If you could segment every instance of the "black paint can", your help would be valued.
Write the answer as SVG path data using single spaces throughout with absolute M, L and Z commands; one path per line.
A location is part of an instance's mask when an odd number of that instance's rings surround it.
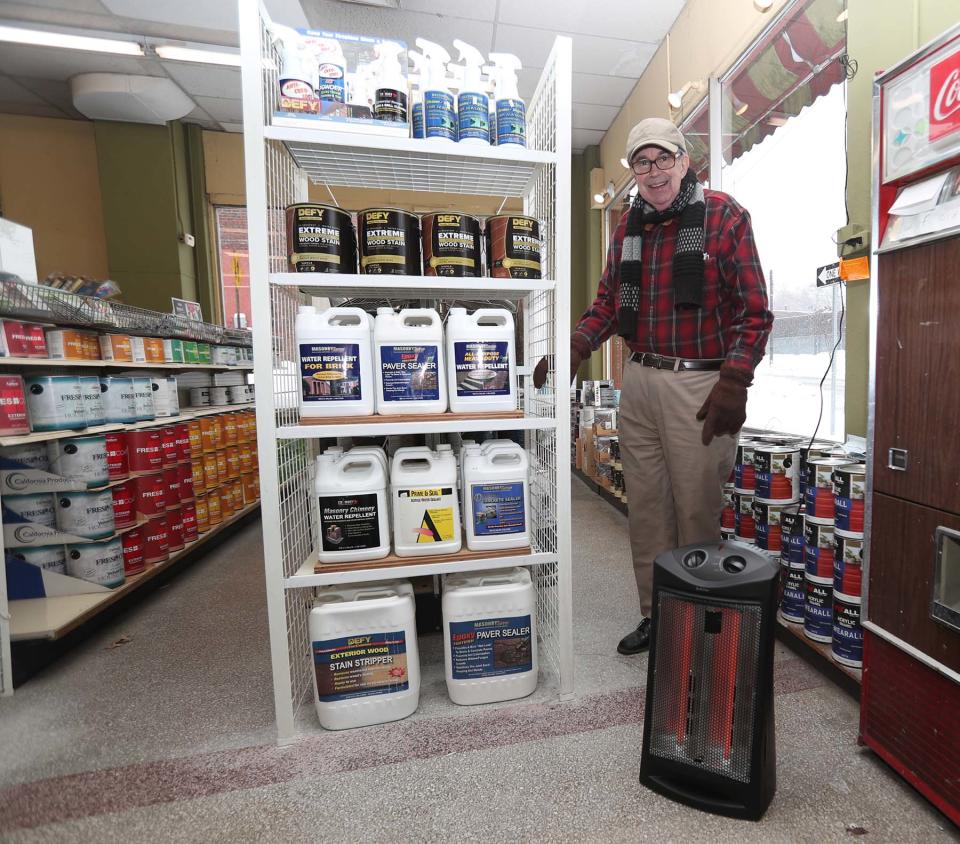
M 299 203 L 286 207 L 286 219 L 288 254 L 291 267 L 295 272 L 338 273 L 357 273 L 357 257 L 356 238 L 350 214 L 339 207 L 310 203 Z
M 457 212 L 437 212 L 422 216 L 422 235 L 424 275 L 444 277 L 480 277 L 482 273 L 482 262 L 480 224 L 479 219 Z
M 420 222 L 416 215 L 398 209 L 382 208 L 372 208 L 358 212 L 358 227 L 360 258 L 360 273 L 367 274 L 421 275 Z

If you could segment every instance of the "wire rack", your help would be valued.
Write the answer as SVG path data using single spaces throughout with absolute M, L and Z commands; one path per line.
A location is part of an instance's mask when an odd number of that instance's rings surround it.
M 240 329 L 231 329 L 174 315 L 76 294 L 55 288 L 4 279 L 0 284 L 0 316 L 91 329 L 106 329 L 138 335 L 188 339 L 217 344 L 252 345 L 251 332 Z

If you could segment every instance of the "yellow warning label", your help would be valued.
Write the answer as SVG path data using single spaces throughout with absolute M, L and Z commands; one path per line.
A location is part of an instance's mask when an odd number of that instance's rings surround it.
M 443 493 L 443 490 L 439 488 L 412 488 L 407 491 L 407 495 L 412 499 L 434 499 L 439 500 Z
M 427 543 L 448 541 L 454 539 L 454 515 L 451 507 L 429 509 L 425 511 L 421 525 L 417 532 L 417 543 Z

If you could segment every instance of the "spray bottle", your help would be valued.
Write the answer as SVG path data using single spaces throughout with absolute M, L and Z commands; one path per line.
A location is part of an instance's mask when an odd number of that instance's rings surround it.
M 520 61 L 515 55 L 502 53 L 491 53 L 489 57 L 495 68 L 496 88 L 496 112 L 497 116 L 496 131 L 497 145 L 510 144 L 526 145 L 526 132 L 525 103 L 519 98 L 517 73 L 523 67 Z
M 346 74 L 346 60 L 338 40 L 331 38 L 317 38 L 312 40 L 317 51 L 318 65 L 318 74 L 317 95 L 320 100 L 332 101 L 342 103 L 346 102 L 345 78 Z
M 317 60 L 315 51 L 295 29 L 274 23 L 270 28 L 271 36 L 277 45 L 280 59 L 279 82 L 281 98 L 285 100 L 307 101 L 316 99 L 315 89 L 317 80 Z
M 484 90 L 481 75 L 481 69 L 484 63 L 483 55 L 474 47 L 456 38 L 452 43 L 459 52 L 459 59 L 463 65 L 453 65 L 463 73 L 463 80 L 458 92 L 458 139 L 460 143 L 489 145 L 490 141 L 489 112 L 489 99 Z
M 373 62 L 369 63 L 362 63 L 358 65 L 356 72 L 347 74 L 348 87 L 347 88 L 348 102 L 354 107 L 352 111 L 353 116 L 364 116 L 368 118 L 372 117 L 372 103 L 376 72 L 376 68 Z
M 408 113 L 407 92 L 407 85 L 398 56 L 405 51 L 404 45 L 390 41 L 383 41 L 376 46 L 377 60 L 374 70 L 374 103 L 373 110 L 375 119 L 390 122 L 406 122 Z
M 426 61 L 424 55 L 410 49 L 408 56 L 414 68 L 414 73 L 410 75 L 412 105 L 411 106 L 412 136 L 421 139 L 425 137 L 423 108 L 422 86 Z
M 422 38 L 416 38 L 416 44 L 422 51 L 426 60 L 425 72 L 421 79 L 421 89 L 423 93 L 425 138 L 429 141 L 457 141 L 457 126 L 453 95 L 449 89 L 446 79 L 446 66 L 450 59 L 448 52 L 441 46 Z

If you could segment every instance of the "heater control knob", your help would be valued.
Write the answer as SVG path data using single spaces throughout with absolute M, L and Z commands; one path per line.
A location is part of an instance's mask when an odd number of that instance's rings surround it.
M 701 549 L 695 549 L 684 555 L 682 562 L 685 567 L 691 569 L 696 568 L 704 564 L 707 558 L 707 555 L 705 551 Z
M 736 555 L 732 555 L 723 559 L 721 565 L 724 570 L 731 574 L 736 574 L 742 572 L 746 566 L 746 562 L 743 557 Z

